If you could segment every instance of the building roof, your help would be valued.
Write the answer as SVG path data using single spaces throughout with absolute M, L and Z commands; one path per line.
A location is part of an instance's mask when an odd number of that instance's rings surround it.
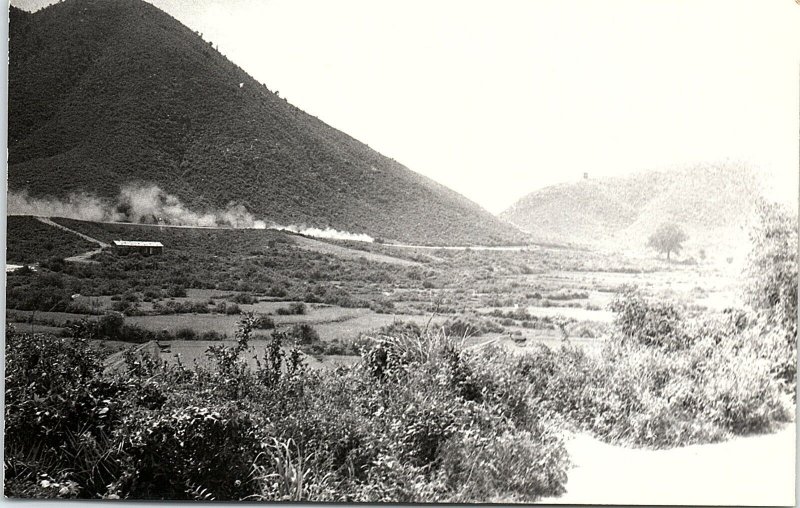
M 114 240 L 113 243 L 115 246 L 136 247 L 162 247 L 163 249 L 163 244 L 160 242 L 136 241 Z

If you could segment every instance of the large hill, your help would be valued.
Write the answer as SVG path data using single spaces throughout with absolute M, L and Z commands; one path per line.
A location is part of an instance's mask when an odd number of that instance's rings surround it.
M 77 192 L 112 200 L 126 184 L 156 185 L 181 200 L 186 207 L 202 212 L 238 204 L 268 223 L 332 228 L 394 240 L 423 243 L 507 243 L 521 240 L 521 234 L 462 196 L 414 172 L 286 102 L 216 51 L 212 44 L 159 9 L 140 0 L 67 0 L 33 13 L 10 8 L 9 124 L 9 187 L 13 192 L 25 190 L 33 197 L 66 197 Z M 282 48 L 263 48 L 265 58 Z
M 663 222 L 677 222 L 689 235 L 688 245 L 699 249 L 721 243 L 734 244 L 747 236 L 745 228 L 758 198 L 762 192 L 762 184 L 754 172 L 739 164 L 719 164 L 690 167 L 672 171 L 649 171 L 625 177 L 601 179 L 586 179 L 575 183 L 552 186 L 531 193 L 502 213 L 501 217 L 531 233 L 535 238 L 626 248 L 643 248 L 650 234 Z

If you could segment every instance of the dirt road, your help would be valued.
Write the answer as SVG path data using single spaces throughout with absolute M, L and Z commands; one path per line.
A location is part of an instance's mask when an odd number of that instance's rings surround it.
M 584 434 L 573 435 L 566 443 L 574 467 L 568 473 L 567 493 L 559 497 L 542 499 L 538 502 L 550 504 L 587 504 L 704 505 L 795 506 L 795 424 L 791 423 L 772 434 L 738 437 L 722 443 L 694 445 L 666 450 L 634 449 L 610 445 Z
M 84 234 L 61 225 L 56 223 L 49 218 L 39 216 L 35 218 L 45 224 L 65 231 L 80 237 L 87 241 L 97 244 L 101 248 L 106 248 L 110 247 L 110 245 L 101 241 Z
M 95 254 L 100 253 L 102 249 L 110 247 L 110 245 L 94 238 L 56 223 L 47 217 L 36 217 L 36 219 L 45 224 L 65 231 L 75 235 L 89 242 L 97 244 L 100 248 L 63 259 L 67 262 L 90 263 L 98 263 L 89 259 Z

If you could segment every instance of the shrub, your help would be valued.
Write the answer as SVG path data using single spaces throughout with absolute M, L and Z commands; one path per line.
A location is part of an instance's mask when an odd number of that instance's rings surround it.
M 237 304 L 253 304 L 258 302 L 258 299 L 250 293 L 236 293 L 231 299 L 231 301 Z
M 304 323 L 294 324 L 289 335 L 300 344 L 305 345 L 314 343 L 320 340 L 318 333 L 310 324 Z
M 623 341 L 632 341 L 649 346 L 656 346 L 671 350 L 687 347 L 687 337 L 681 333 L 680 327 L 681 319 L 676 308 L 670 303 L 647 300 L 633 288 L 626 288 L 623 293 L 612 302 L 610 309 L 616 313 L 614 322 L 619 331 L 616 336 Z
M 11 330 L 6 333 L 5 420 L 5 467 L 6 495 L 23 497 L 92 497 L 117 475 L 109 435 L 118 423 L 124 408 L 122 401 L 128 389 L 124 384 L 101 378 L 102 364 L 97 353 L 85 339 L 57 338 L 37 334 L 31 335 L 18 334 Z
M 552 496 L 563 494 L 567 477 L 565 466 L 567 459 L 565 450 L 559 439 L 551 433 L 540 435 L 525 431 L 510 431 L 497 436 L 483 436 L 476 433 L 466 433 L 448 441 L 442 449 L 441 479 L 455 494 L 448 502 L 517 502 L 533 499 L 543 495 Z
M 748 258 L 746 297 L 753 308 L 764 312 L 767 318 L 779 323 L 786 331 L 787 340 L 794 342 L 797 333 L 798 266 L 797 261 L 798 224 L 797 217 L 778 205 L 761 202 L 758 208 L 758 222 L 751 233 L 752 250 Z
M 210 330 L 203 332 L 201 336 L 200 335 L 200 340 L 209 341 L 219 341 L 227 339 L 227 335 L 223 333 L 218 332 L 214 330 Z
M 163 297 L 163 294 L 161 290 L 157 288 L 147 288 L 143 293 L 143 299 L 146 301 L 150 301 L 157 300 Z
M 412 321 L 395 320 L 391 324 L 380 327 L 374 334 L 378 336 L 392 336 L 390 337 L 405 336 L 419 337 L 422 335 L 422 331 L 418 324 Z
M 583 291 L 574 291 L 562 289 L 561 290 L 548 294 L 547 298 L 551 300 L 562 300 L 583 299 L 587 299 L 589 296 L 587 292 Z
M 104 338 L 113 339 L 117 337 L 124 324 L 125 319 L 123 315 L 116 312 L 112 312 L 99 319 L 97 326 L 97 334 L 98 338 Z
M 115 496 L 139 499 L 175 499 L 238 500 L 257 492 L 257 485 L 251 477 L 252 468 L 260 452 L 261 436 L 257 425 L 248 414 L 228 405 L 191 406 L 152 412 L 134 413 L 127 419 L 125 432 L 130 437 L 123 441 L 126 458 L 125 470 L 118 480 L 109 487 Z
M 659 447 L 718 440 L 729 434 L 766 430 L 789 415 L 782 393 L 785 385 L 777 374 L 785 368 L 788 348 L 775 347 L 782 341 L 764 335 L 764 330 L 747 324 L 740 316 L 732 315 L 717 319 L 703 317 L 688 321 L 675 315 L 668 304 L 656 304 L 642 301 L 639 295 L 628 293 L 616 305 L 625 314 L 618 318 L 613 336 L 604 346 L 601 357 L 589 357 L 575 349 L 566 347 L 554 354 L 542 346 L 533 350 L 530 359 L 520 364 L 522 374 L 530 380 L 541 407 L 561 414 L 606 439 Z M 654 330 L 659 326 L 665 335 L 659 337 Z
M 168 287 L 166 291 L 167 296 L 172 298 L 185 297 L 187 296 L 187 292 L 185 287 L 183 285 L 173 284 Z
M 296 302 L 289 305 L 289 307 L 281 307 L 276 310 L 276 314 L 281 315 L 302 315 L 306 313 L 306 305 L 301 302 Z
M 264 316 L 262 315 L 255 319 L 254 327 L 258 329 L 275 329 L 275 323 L 273 319 L 268 316 Z
M 198 339 L 197 332 L 191 328 L 186 327 L 177 329 L 174 335 L 176 340 L 189 340 L 189 341 Z
M 479 336 L 488 333 L 501 333 L 504 328 L 491 320 L 470 316 L 463 316 L 458 318 L 450 318 L 442 325 L 442 329 L 445 334 L 461 337 L 466 337 Z

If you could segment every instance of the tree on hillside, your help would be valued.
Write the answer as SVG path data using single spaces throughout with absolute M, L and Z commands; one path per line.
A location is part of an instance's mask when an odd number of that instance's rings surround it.
M 663 223 L 658 228 L 650 237 L 646 246 L 653 248 L 660 253 L 665 253 L 668 261 L 672 252 L 679 253 L 682 247 L 682 243 L 688 238 L 686 234 L 681 227 L 673 223 Z

